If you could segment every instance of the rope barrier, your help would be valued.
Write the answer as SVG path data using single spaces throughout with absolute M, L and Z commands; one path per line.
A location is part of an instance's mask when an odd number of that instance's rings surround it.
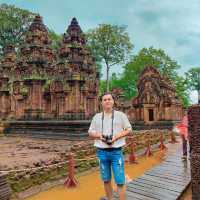
M 47 166 L 35 167 L 29 168 L 19 169 L 13 170 L 15 169 L 11 170 L 0 170 L 0 173 L 9 173 L 16 172 L 31 171 L 38 170 L 46 168 L 50 168 L 56 166 L 63 165 L 69 163 L 69 161 L 63 161 L 65 162 L 60 162 L 55 164 L 45 165 Z M 97 159 L 96 155 L 95 157 L 91 157 L 82 159 L 74 159 L 77 161 L 86 161 L 90 160 Z
M 59 166 L 59 165 L 68 163 L 70 161 L 65 161 L 63 162 L 62 162 L 54 164 L 43 166 L 39 167 L 27 168 L 22 169 L 10 170 L 0 170 L 0 173 L 7 173 L 16 172 L 31 171 L 42 169 L 46 168 L 50 168 L 54 166 Z

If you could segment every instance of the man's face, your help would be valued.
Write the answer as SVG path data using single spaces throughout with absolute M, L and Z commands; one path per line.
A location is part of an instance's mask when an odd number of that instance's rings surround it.
M 103 110 L 108 109 L 112 109 L 114 104 L 114 101 L 112 95 L 108 94 L 106 96 L 105 94 L 102 98 L 102 104 Z

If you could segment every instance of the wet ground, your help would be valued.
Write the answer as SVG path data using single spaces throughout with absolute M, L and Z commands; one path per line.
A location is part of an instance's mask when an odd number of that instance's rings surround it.
M 34 163 L 45 163 L 49 164 L 53 161 L 63 161 L 63 155 L 65 156 L 66 152 L 70 149 L 71 146 L 75 144 L 79 144 L 80 142 L 72 142 L 64 140 L 59 140 L 41 139 L 31 138 L 9 137 L 2 137 L 1 135 L 0 140 L 0 170 L 15 169 L 21 169 L 25 168 L 34 167 Z
M 53 200 L 57 199 L 62 200 L 70 199 L 77 200 L 97 200 L 101 197 L 104 196 L 104 190 L 103 185 L 100 179 L 99 173 L 98 169 L 93 172 L 89 173 L 86 175 L 79 177 L 78 176 L 79 186 L 75 189 L 68 189 L 66 188 L 62 185 L 51 189 L 34 196 L 26 199 L 27 200 Z M 126 163 L 125 168 L 127 179 L 132 179 L 142 175 L 146 170 L 150 169 L 160 163 L 165 153 L 163 152 L 158 152 L 152 157 L 143 157 L 139 158 L 139 164 L 131 164 Z M 115 185 L 114 188 L 116 189 Z

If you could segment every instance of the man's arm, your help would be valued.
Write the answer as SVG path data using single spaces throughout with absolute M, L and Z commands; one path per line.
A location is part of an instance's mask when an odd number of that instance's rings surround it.
M 121 132 L 117 134 L 113 137 L 113 142 L 115 142 L 115 141 L 128 135 L 131 133 L 132 133 L 132 129 L 130 128 L 128 128 L 126 129 Z
M 89 137 L 91 137 L 93 139 L 100 139 L 101 141 L 102 137 L 102 134 L 98 132 L 97 133 L 96 123 L 96 119 L 97 115 L 95 115 L 92 120 L 88 131 L 89 135 Z

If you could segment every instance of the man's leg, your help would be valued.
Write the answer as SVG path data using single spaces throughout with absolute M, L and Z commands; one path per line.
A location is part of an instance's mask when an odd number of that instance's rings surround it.
M 119 199 L 122 200 L 126 200 L 126 188 L 125 184 L 123 185 L 118 185 L 118 189 Z
M 104 183 L 104 187 L 106 195 L 106 196 L 108 199 L 109 200 L 113 200 L 113 191 L 111 183 L 111 162 L 109 158 L 109 152 L 107 152 L 104 150 L 98 150 L 97 152 L 99 160 L 100 169 L 101 175 L 101 177 Z
M 104 183 L 104 187 L 106 195 L 108 199 L 109 200 L 113 200 L 113 190 L 112 186 L 111 181 L 105 181 Z
M 115 184 L 116 183 L 118 188 L 119 198 L 121 200 L 125 200 L 126 198 L 126 194 L 125 189 L 126 191 L 125 183 L 125 179 L 124 164 L 124 160 L 122 150 L 117 150 L 113 152 L 112 159 L 112 167 L 115 180 Z
M 183 135 L 182 138 L 182 142 L 183 154 L 183 158 L 185 158 L 186 160 L 187 156 L 187 141 Z

